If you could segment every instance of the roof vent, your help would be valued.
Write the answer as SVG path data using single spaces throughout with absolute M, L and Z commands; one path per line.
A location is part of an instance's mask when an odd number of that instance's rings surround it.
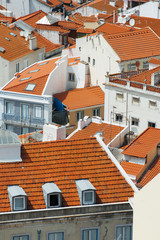
M 2 47 L 0 47 L 0 52 L 4 53 L 5 51 L 6 50 Z
M 15 33 L 11 32 L 9 34 L 15 37 L 17 36 Z

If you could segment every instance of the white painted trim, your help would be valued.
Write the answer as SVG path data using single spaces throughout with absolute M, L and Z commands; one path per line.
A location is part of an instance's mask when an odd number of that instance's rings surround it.
M 116 159 L 110 151 L 108 147 L 108 146 L 105 145 L 101 137 L 100 138 L 100 134 L 96 134 L 96 136 L 95 136 L 97 140 L 101 146 L 108 155 L 109 157 L 118 169 L 129 185 L 130 185 L 134 192 L 138 192 L 138 190 L 134 183 L 131 180 L 127 174 Z

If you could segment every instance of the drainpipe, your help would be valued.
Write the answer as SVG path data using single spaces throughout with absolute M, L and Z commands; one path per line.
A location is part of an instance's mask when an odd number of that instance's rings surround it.
M 37 230 L 38 236 L 38 240 L 40 240 L 40 238 L 41 230 Z

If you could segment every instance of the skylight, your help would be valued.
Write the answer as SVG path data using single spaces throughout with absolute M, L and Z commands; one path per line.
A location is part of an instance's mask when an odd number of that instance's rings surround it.
M 2 47 L 0 47 L 0 52 L 4 53 L 5 51 L 6 50 Z
M 41 69 L 36 69 L 31 71 L 28 73 L 32 73 L 37 72 Z
M 17 36 L 15 33 L 11 32 L 9 34 L 15 37 Z
M 33 91 L 36 85 L 37 84 L 28 84 L 25 90 L 29 91 Z
M 10 39 L 6 37 L 4 38 L 8 41 L 10 41 Z
M 42 62 L 44 63 L 40 63 L 39 66 L 44 65 L 50 63 L 48 62 Z
M 32 77 L 28 77 L 20 79 L 20 81 L 27 80 L 31 78 Z

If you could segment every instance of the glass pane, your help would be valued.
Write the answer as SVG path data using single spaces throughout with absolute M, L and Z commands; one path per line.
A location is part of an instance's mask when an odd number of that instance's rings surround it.
M 53 233 L 49 233 L 48 236 L 48 240 L 57 240 L 55 238 L 55 234 Z
M 55 232 L 57 233 L 49 233 L 48 236 L 48 240 L 63 240 L 63 232 L 58 232 L 60 233 Z
M 117 227 L 116 230 L 116 240 L 123 240 L 123 227 Z
M 85 192 L 85 203 L 92 203 L 93 201 L 93 192 Z
M 124 228 L 124 240 L 131 240 L 131 226 L 127 226 L 125 227 Z
M 15 210 L 23 209 L 24 207 L 24 198 L 15 198 Z
M 36 106 L 35 109 L 35 117 L 37 118 L 41 118 L 42 114 L 42 108 L 38 106 Z
M 90 234 L 91 238 L 89 239 L 94 240 L 98 240 L 96 238 L 97 234 L 97 230 L 95 228 L 94 230 L 90 230 Z
M 22 116 L 23 120 L 24 118 L 28 119 L 29 117 L 29 106 L 24 104 L 22 104 Z
M 55 240 L 63 240 L 63 233 L 56 233 L 57 235 L 57 239 Z
M 53 206 L 58 206 L 59 205 L 58 198 L 58 194 L 52 194 L 54 195 L 50 195 L 50 204 L 51 208 Z
M 89 230 L 83 230 L 83 240 L 89 240 Z

